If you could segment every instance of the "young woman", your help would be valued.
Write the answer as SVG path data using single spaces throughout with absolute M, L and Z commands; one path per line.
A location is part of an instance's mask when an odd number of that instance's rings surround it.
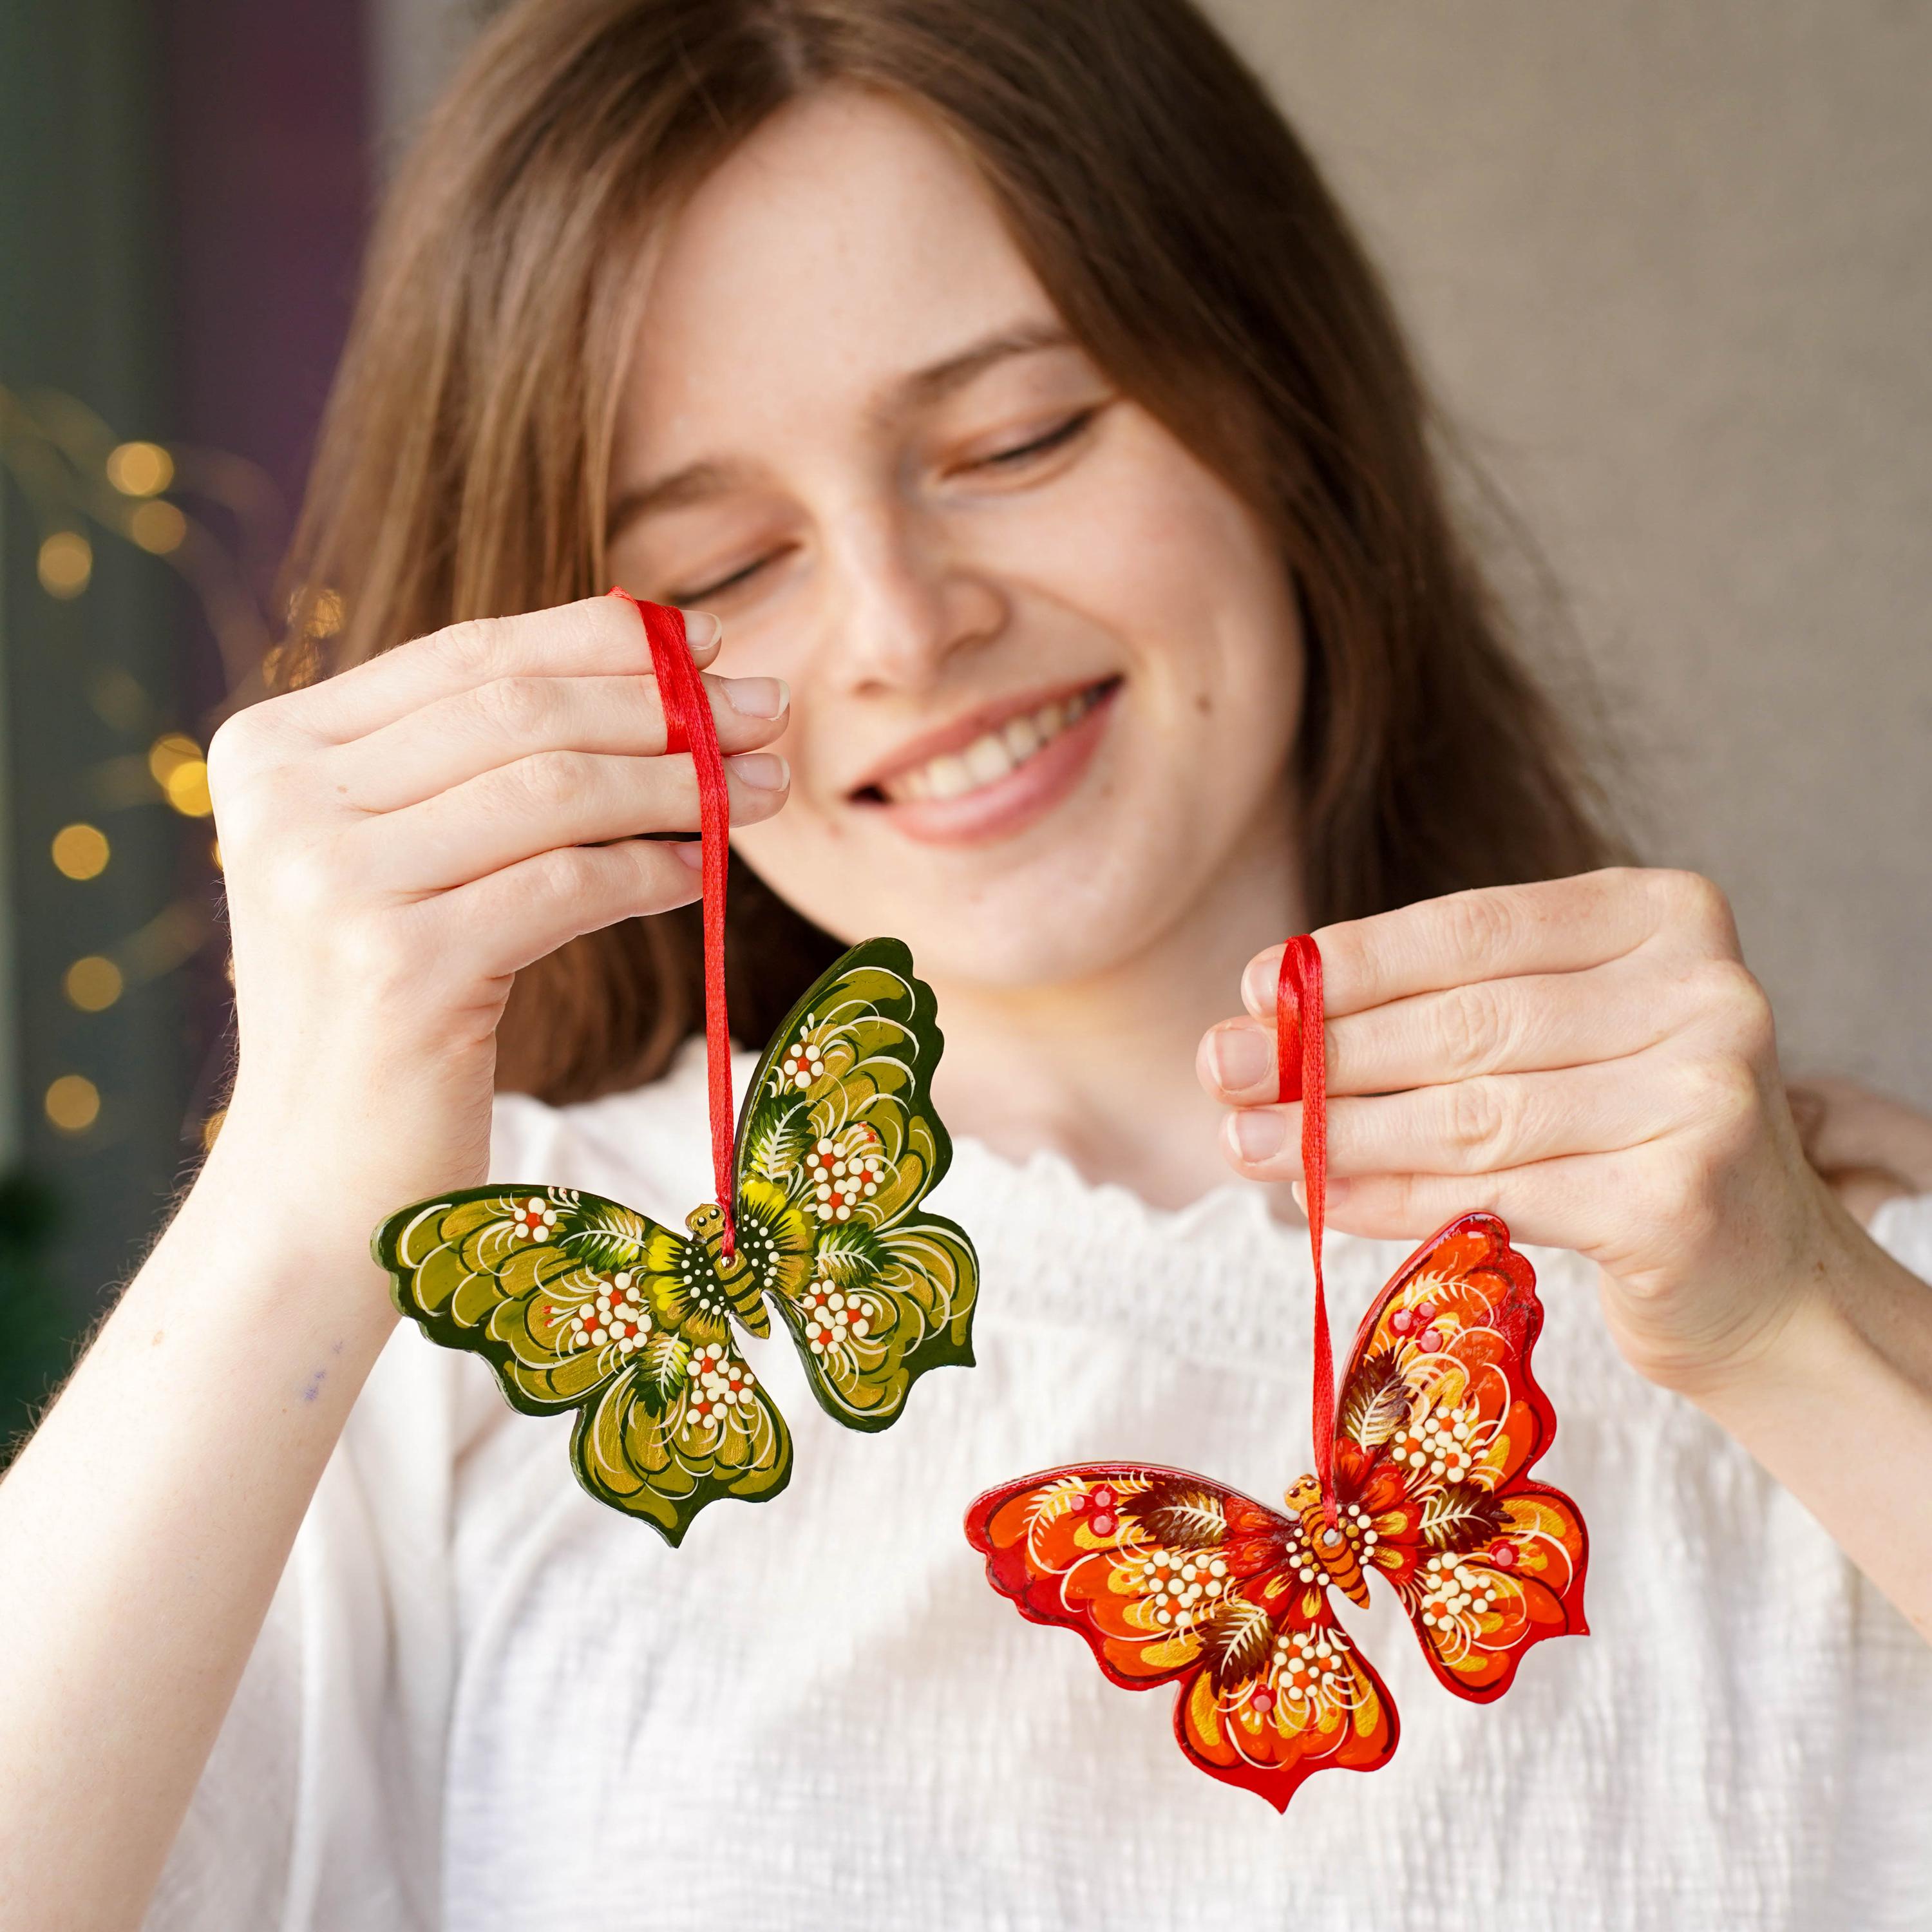
M 1378 287 L 1309 163 L 1250 76 L 1180 0 L 526 0 L 485 38 L 395 191 L 328 425 L 301 566 L 346 598 L 345 667 L 233 718 L 211 759 L 231 899 L 242 1054 L 226 1130 L 181 1210 L 0 1493 L 0 1754 L 9 1917 L 27 1925 L 224 1927 L 1879 1925 L 1915 1918 L 1931 1873 L 1919 1796 L 1932 1748 L 1932 1201 L 1888 1200 L 1867 1233 L 1808 1162 L 1722 896 L 1695 878 L 1616 868 L 1444 506 L 1417 385 Z M 720 1504 L 677 1552 L 574 1486 L 556 1426 L 511 1415 L 478 1363 L 397 1332 L 368 1233 L 399 1204 L 485 1177 L 586 1186 L 676 1224 L 709 1190 L 688 849 L 646 836 L 697 825 L 691 762 L 672 755 L 635 616 L 597 593 L 609 581 L 689 609 L 731 775 L 735 1018 L 755 1042 L 839 942 L 896 933 L 936 990 L 947 1044 L 937 1094 L 958 1153 L 937 1199 L 979 1244 L 978 1367 L 926 1379 L 890 1433 L 852 1436 L 821 1420 L 776 1351 L 759 1358 L 800 1439 L 791 1489 L 766 1508 Z M 1267 1021 L 1279 942 L 1315 926 L 1330 983 L 1331 1286 L 1344 1331 L 1406 1247 L 1455 1211 L 1492 1208 L 1537 1253 L 1549 1322 L 1538 1366 L 1563 1418 L 1547 1470 L 1589 1519 L 1591 1637 L 1539 1650 L 1497 1706 L 1444 1696 L 1387 1602 L 1353 1623 L 1403 1712 L 1401 1750 L 1373 1780 L 1314 1779 L 1285 1818 L 1187 1768 L 1156 1699 L 1130 1698 L 987 1591 L 959 1522 L 980 1488 L 1052 1462 L 1114 1453 L 1198 1467 L 1266 1498 L 1304 1466 L 1310 1280 Z M 1932 1189 L 1914 1124 L 1826 1104 L 1838 1162 Z

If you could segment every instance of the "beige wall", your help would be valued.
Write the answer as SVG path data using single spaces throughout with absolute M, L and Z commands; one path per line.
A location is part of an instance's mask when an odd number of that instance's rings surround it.
M 1210 0 L 1214 10 L 1275 86 L 1369 235 L 1454 412 L 1555 566 L 1631 758 L 1624 789 L 1647 854 L 1709 872 L 1733 895 L 1749 959 L 1773 992 L 1787 1066 L 1851 1071 L 1932 1106 L 1932 4 L 1900 0 Z

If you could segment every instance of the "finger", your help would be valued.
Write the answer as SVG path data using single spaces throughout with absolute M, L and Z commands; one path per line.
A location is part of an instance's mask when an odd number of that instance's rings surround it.
M 698 830 L 700 823 L 699 793 L 690 755 L 637 758 L 571 752 L 542 753 L 502 766 L 415 806 L 370 819 L 356 831 L 370 854 L 370 875 L 379 889 L 405 897 L 454 888 L 553 849 L 607 843 L 651 832 Z M 778 754 L 758 752 L 734 756 L 724 764 L 733 824 L 758 823 L 781 808 L 787 794 L 789 770 Z
M 479 938 L 484 949 L 480 970 L 493 978 L 515 973 L 575 938 L 624 920 L 667 910 L 701 896 L 701 875 L 683 855 L 690 848 L 632 838 L 601 847 L 574 847 L 542 854 L 472 882 L 434 902 L 436 918 L 454 920 L 461 931 Z
M 1788 1094 L 1807 1156 L 1822 1172 L 1832 1172 L 1862 1168 L 1886 1171 L 1904 1178 L 1917 1191 L 1932 1191 L 1932 1120 L 1900 1102 L 1844 1078 L 1821 1077 L 1791 1082 Z
M 1196 1074 L 1210 1096 L 1226 1106 L 1256 1106 L 1271 1102 L 1280 1092 L 1277 1044 L 1273 1022 L 1241 1018 L 1220 1022 L 1203 1035 L 1197 1051 Z
M 1393 1000 L 1498 977 L 1580 971 L 1629 953 L 1667 928 L 1687 946 L 1702 946 L 1735 956 L 1735 933 L 1722 893 L 1708 881 L 1686 873 L 1616 868 L 1562 880 L 1462 892 L 1322 928 L 1315 935 L 1323 958 L 1325 1011 L 1333 1017 L 1359 1012 Z M 1243 1000 L 1251 1015 L 1271 1016 L 1282 948 L 1271 948 L 1255 958 L 1243 976 Z
M 1689 1085 L 1673 1066 L 1645 1065 L 1650 1055 L 1556 1072 L 1493 1076 L 1394 1094 L 1331 1100 L 1328 1108 L 1326 1146 L 1328 1172 L 1336 1176 L 1389 1174 L 1483 1174 L 1541 1160 L 1628 1150 L 1668 1132 L 1683 1112 L 1678 1087 Z M 1278 1180 L 1299 1175 L 1301 1106 L 1294 1104 L 1239 1109 L 1224 1123 L 1225 1144 L 1238 1171 L 1256 1180 Z
M 663 754 L 668 741 L 662 695 L 654 677 L 512 676 L 443 697 L 329 753 L 328 776 L 346 802 L 367 811 L 388 812 L 424 800 L 521 758 L 554 750 L 650 757 Z M 779 679 L 708 677 L 706 683 L 721 749 L 727 756 L 763 746 L 783 730 L 788 695 Z
M 1471 1179 L 1424 1174 L 1358 1177 L 1330 1184 L 1325 1210 L 1330 1228 L 1364 1238 L 1419 1241 L 1466 1213 L 1487 1212 L 1504 1221 L 1515 1243 L 1568 1248 L 1589 1256 L 1601 1252 L 1614 1237 L 1604 1222 L 1604 1174 L 1601 1162 L 1587 1156 L 1550 1160 Z
M 301 728 L 327 741 L 341 743 L 374 731 L 425 705 L 483 682 L 519 676 L 634 676 L 650 672 L 652 657 L 638 614 L 620 599 L 600 596 L 536 613 L 473 620 L 403 644 L 361 664 L 276 701 Z M 707 613 L 686 612 L 693 656 L 702 668 L 715 657 L 722 632 L 716 619 Z
M 1474 982 L 1443 992 L 1414 995 L 1331 1020 L 1324 1029 L 1328 1092 L 1335 1095 L 1376 1094 L 1444 1084 L 1484 1075 L 1569 1067 L 1629 1057 L 1668 1039 L 1698 1010 L 1698 974 L 1664 970 L 1648 953 L 1623 956 L 1593 970 Z M 1226 1021 L 1207 1035 L 1199 1064 L 1207 1090 L 1226 1105 L 1249 1105 L 1270 1100 L 1278 1091 L 1274 1022 L 1244 1018 Z

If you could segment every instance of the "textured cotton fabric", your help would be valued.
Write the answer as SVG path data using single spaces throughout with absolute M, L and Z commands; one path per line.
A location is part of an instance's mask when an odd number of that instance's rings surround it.
M 1402 1725 L 1394 1761 L 1373 1776 L 1316 1775 L 1285 1814 L 1192 1769 L 1172 1740 L 1170 1689 L 1130 1695 L 1106 1683 L 1076 1636 L 1028 1624 L 986 1586 L 960 1520 L 980 1490 L 1057 1462 L 1114 1456 L 1192 1467 L 1271 1502 L 1307 1464 L 1310 1276 L 1305 1237 L 1238 1182 L 1169 1214 L 1044 1156 L 1018 1166 L 966 1140 L 933 1202 L 972 1234 L 982 1263 L 975 1370 L 934 1372 L 883 1436 L 848 1434 L 818 1410 L 781 1340 L 748 1347 L 796 1436 L 790 1487 L 767 1504 L 713 1504 L 676 1551 L 578 1489 L 565 1455 L 569 1420 L 514 1416 L 478 1362 L 434 1348 L 406 1323 L 380 1360 L 325 1478 L 148 1918 L 154 1932 L 521 1932 L 655 1928 L 1282 1928 L 1412 1932 L 1932 1927 L 1932 1654 L 1804 1512 L 1717 1428 L 1625 1368 L 1604 1335 L 1592 1270 L 1571 1255 L 1532 1250 L 1548 1314 L 1535 1364 L 1561 1424 L 1538 1474 L 1576 1498 L 1590 1528 L 1589 1636 L 1539 1646 L 1500 1702 L 1466 1704 L 1435 1684 L 1392 1597 L 1340 1612 L 1390 1686 Z M 496 1176 L 594 1189 L 676 1226 L 709 1192 L 701 1055 L 687 1052 L 668 1079 L 643 1090 L 563 1110 L 510 1098 L 500 1106 Z M 1407 1248 L 1330 1235 L 1328 1277 L 1340 1343 Z M 1932 1198 L 1888 1205 L 1874 1232 L 1917 1274 L 1932 1278 Z M 1888 1507 L 1926 1507 L 1894 1474 Z

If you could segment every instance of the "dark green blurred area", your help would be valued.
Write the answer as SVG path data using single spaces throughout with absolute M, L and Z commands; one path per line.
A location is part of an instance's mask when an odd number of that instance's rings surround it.
M 129 974 L 124 993 L 102 1012 L 82 1012 L 62 992 L 67 968 L 85 955 L 128 957 L 128 944 L 186 894 L 208 899 L 206 827 L 176 815 L 141 778 L 152 734 L 182 726 L 182 592 L 166 564 L 116 536 L 90 530 L 94 568 L 82 594 L 62 601 L 43 590 L 36 566 L 46 512 L 10 475 L 0 483 L 0 1456 L 16 1444 L 86 1330 L 152 1236 L 194 1144 L 184 1134 L 196 1058 L 187 1006 L 190 977 L 178 970 Z M 78 400 L 123 437 L 150 436 L 166 418 L 169 309 L 159 234 L 161 174 L 152 87 L 156 63 L 149 8 L 132 0 L 8 0 L 0 9 L 0 386 L 22 398 L 52 392 Z M 50 856 L 55 833 L 77 821 L 106 832 L 112 858 L 98 878 L 63 878 Z M 76 1075 L 98 1090 L 99 1115 L 83 1129 L 64 1131 L 50 1119 L 46 1096 L 55 1081 Z

